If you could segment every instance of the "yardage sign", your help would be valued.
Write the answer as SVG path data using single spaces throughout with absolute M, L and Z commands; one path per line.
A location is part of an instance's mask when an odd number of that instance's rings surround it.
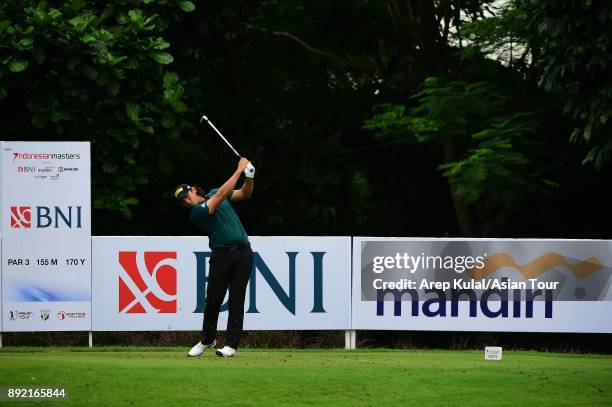
M 91 330 L 91 247 L 90 204 L 90 144 L 86 142 L 2 142 L 0 151 L 2 216 L 0 221 L 2 236 L 2 331 L 58 331 Z

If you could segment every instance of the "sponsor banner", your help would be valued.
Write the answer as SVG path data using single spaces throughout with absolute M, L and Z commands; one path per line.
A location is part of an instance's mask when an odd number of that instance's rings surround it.
M 184 330 L 201 330 L 210 255 L 207 237 L 92 237 L 93 260 L 92 301 L 93 331 Z M 254 258 L 254 268 L 247 288 L 244 330 L 350 330 L 350 263 L 351 237 L 250 237 Z M 219 329 L 225 329 L 227 322 L 227 296 L 218 321 Z
M 611 284 L 612 242 L 601 240 L 478 239 L 390 238 L 354 237 L 353 245 L 352 329 L 477 331 L 574 332 L 612 333 L 612 289 Z
M 91 257 L 90 194 L 90 144 L 86 142 L 2 142 L 0 151 L 2 216 L 0 222 L 2 234 L 2 322 L 4 331 L 56 331 L 91 330 Z M 57 317 L 59 312 L 73 317 L 61 319 Z M 20 318 L 31 313 L 30 318 Z

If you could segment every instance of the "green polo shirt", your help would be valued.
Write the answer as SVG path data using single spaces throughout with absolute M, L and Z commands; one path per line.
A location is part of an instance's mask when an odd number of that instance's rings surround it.
M 210 215 L 208 206 L 206 201 L 193 207 L 190 212 L 190 220 L 209 237 L 209 247 L 213 249 L 225 246 L 229 246 L 241 243 L 248 242 L 248 237 L 228 197 L 218 205 L 214 213 Z M 211 197 L 217 193 L 218 189 L 212 189 L 206 196 Z

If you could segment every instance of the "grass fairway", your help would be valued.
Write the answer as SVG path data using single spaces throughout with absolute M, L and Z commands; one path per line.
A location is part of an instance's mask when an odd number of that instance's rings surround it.
M 394 406 L 409 403 L 470 406 L 477 405 L 612 405 L 612 356 L 580 355 L 527 352 L 505 352 L 503 361 L 484 361 L 482 351 L 345 350 L 269 350 L 241 349 L 237 357 L 223 360 L 208 352 L 201 358 L 187 358 L 185 348 L 13 348 L 1 348 L 0 353 L 0 386 L 37 387 L 64 387 L 69 389 L 70 398 L 54 405 L 247 405 L 290 405 L 334 406 L 377 405 Z

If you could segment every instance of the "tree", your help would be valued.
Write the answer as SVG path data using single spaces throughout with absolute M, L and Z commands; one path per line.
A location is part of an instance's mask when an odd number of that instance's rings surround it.
M 12 124 L 3 130 L 3 138 L 59 140 L 83 139 L 92 141 L 94 208 L 121 212 L 125 216 L 131 216 L 130 208 L 140 202 L 133 192 L 140 186 L 148 184 L 156 174 L 169 172 L 172 167 L 162 147 L 179 138 L 182 132 L 191 130 L 192 126 L 185 119 L 188 109 L 183 100 L 184 81 L 169 68 L 173 61 L 169 43 L 164 36 L 170 22 L 179 21 L 185 11 L 193 11 L 193 4 L 187 1 L 143 1 L 141 9 L 126 1 L 92 2 L 73 0 L 64 2 L 57 8 L 45 2 L 21 1 L 4 1 L 0 6 L 0 93 L 3 121 Z
M 548 168 L 546 156 L 531 139 L 537 132 L 535 117 L 528 112 L 513 112 L 510 98 L 502 94 L 488 82 L 469 83 L 461 81 L 443 81 L 438 78 L 431 77 L 426 79 L 420 92 L 413 96 L 416 105 L 407 111 L 403 105 L 381 105 L 376 108 L 381 111 L 365 123 L 365 127 L 377 132 L 379 137 L 391 138 L 401 142 L 411 141 L 430 144 L 443 151 L 443 163 L 438 166 L 447 179 L 463 235 L 468 236 L 498 236 L 503 233 L 514 210 L 522 205 L 543 185 L 555 184 L 542 178 Z
M 612 127 L 610 119 L 612 115 L 612 77 L 610 73 L 612 66 L 612 36 L 609 31 L 612 24 L 612 4 L 608 1 L 576 0 L 522 0 L 517 2 L 517 7 L 523 10 L 524 19 L 531 34 L 527 39 L 530 47 L 533 51 L 533 59 L 540 72 L 539 83 L 546 90 L 558 93 L 563 100 L 563 112 L 576 121 L 576 126 L 571 135 L 571 141 L 585 143 L 591 148 L 584 161 L 594 163 L 598 169 L 612 160 Z

